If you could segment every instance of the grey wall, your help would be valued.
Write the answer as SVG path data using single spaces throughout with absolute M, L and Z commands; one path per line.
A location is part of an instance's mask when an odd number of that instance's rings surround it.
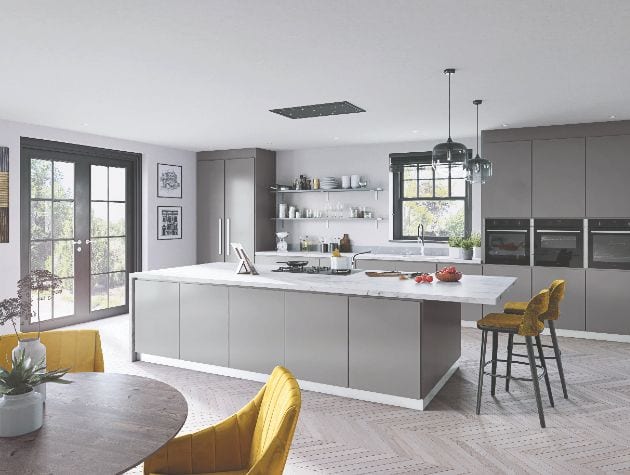
M 133 152 L 142 153 L 142 248 L 143 270 L 155 269 L 180 265 L 194 264 L 196 259 L 196 162 L 195 153 L 129 141 L 40 126 L 0 120 L 0 146 L 10 147 L 10 243 L 0 244 L 0 299 L 15 296 L 15 285 L 20 275 L 20 191 L 19 187 L 20 167 L 20 136 L 30 137 Z M 157 205 L 181 205 L 183 209 L 183 240 L 158 241 L 156 236 Z M 183 164 L 183 199 L 157 199 L 157 163 Z M 9 331 L 8 326 L 0 327 L 0 334 Z
M 377 216 L 387 217 L 389 212 L 389 175 L 388 166 L 390 153 L 414 152 L 431 150 L 437 141 L 427 141 L 333 147 L 282 151 L 277 152 L 277 183 L 288 183 L 301 174 L 305 174 L 309 177 L 336 176 L 358 174 L 368 177 L 370 187 L 378 186 L 385 189 L 376 202 L 372 193 L 352 193 L 330 194 L 330 200 L 334 205 L 338 201 L 351 205 L 365 205 L 374 210 Z M 300 236 L 338 236 L 348 232 L 354 245 L 389 245 L 389 222 L 380 223 L 377 230 L 375 223 L 331 222 L 328 230 L 323 222 L 303 223 L 286 223 L 283 230 L 290 232 L 289 242 L 296 243 Z M 287 195 L 287 202 L 294 204 L 299 208 L 323 208 L 326 202 L 324 194 L 303 194 L 299 195 Z M 480 230 L 480 200 L 479 185 L 473 185 L 473 231 Z M 475 138 L 457 138 L 462 142 L 472 148 L 475 143 Z

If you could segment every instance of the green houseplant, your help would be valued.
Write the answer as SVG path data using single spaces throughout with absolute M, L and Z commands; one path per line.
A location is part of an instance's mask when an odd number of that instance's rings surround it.
M 471 260 L 473 255 L 473 252 L 474 242 L 472 238 L 464 238 L 461 242 L 461 258 L 465 260 Z
M 452 258 L 460 258 L 461 248 L 461 246 L 463 238 L 461 237 L 453 236 L 455 237 L 449 237 L 448 241 L 449 249 L 449 257 Z
M 0 415 L 0 437 L 12 437 L 28 433 L 40 428 L 43 423 L 43 396 L 33 389 L 46 382 L 68 384 L 72 382 L 62 379 L 69 369 L 62 369 L 46 372 L 44 360 L 34 364 L 23 350 L 12 354 L 12 369 L 0 368 Z

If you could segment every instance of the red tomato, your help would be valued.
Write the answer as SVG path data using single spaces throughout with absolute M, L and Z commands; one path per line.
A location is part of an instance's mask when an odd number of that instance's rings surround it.
M 425 277 L 425 281 L 428 283 L 431 283 L 433 281 L 433 277 L 432 275 L 428 275 Z
M 424 279 L 422 275 L 417 275 L 419 276 L 416 276 L 414 280 L 415 280 L 416 283 L 420 283 L 424 281 Z

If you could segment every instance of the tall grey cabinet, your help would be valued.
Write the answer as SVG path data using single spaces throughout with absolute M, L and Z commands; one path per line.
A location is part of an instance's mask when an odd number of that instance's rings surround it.
M 626 218 L 630 216 L 630 188 L 628 184 L 628 176 L 630 176 L 630 135 L 619 135 L 615 136 L 586 137 L 586 217 L 615 218 Z
M 275 202 L 272 194 L 267 191 L 268 185 L 275 183 L 275 152 L 259 149 L 241 149 L 234 150 L 199 152 L 197 158 L 197 263 L 237 261 L 237 259 L 230 245 L 231 241 L 241 243 L 252 259 L 256 250 L 267 250 L 273 248 L 275 243 L 273 217 L 275 213 Z

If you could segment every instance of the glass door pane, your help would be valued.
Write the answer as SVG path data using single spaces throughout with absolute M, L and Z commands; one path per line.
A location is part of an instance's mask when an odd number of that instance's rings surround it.
M 90 200 L 91 205 L 90 222 L 90 307 L 91 311 L 101 310 L 126 305 L 127 262 L 126 249 L 127 244 L 126 201 L 126 169 L 122 167 L 91 165 L 90 173 L 91 177 Z
M 47 270 L 62 278 L 62 291 L 54 295 L 32 294 L 32 309 L 34 313 L 31 322 L 37 321 L 37 315 L 41 321 L 74 315 L 74 239 L 75 233 L 74 164 L 70 162 L 40 159 L 31 159 L 31 200 L 30 271 L 39 270 Z

